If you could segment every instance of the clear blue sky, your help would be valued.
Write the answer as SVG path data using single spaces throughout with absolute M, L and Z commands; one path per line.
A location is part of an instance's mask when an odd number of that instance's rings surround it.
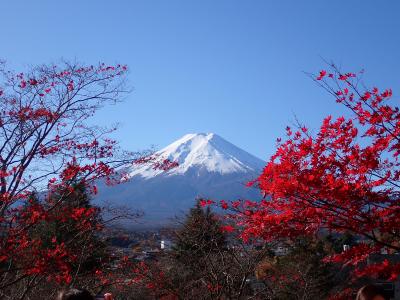
M 335 1 L 277 0 L 244 1 L 204 0 L 199 1 L 67 0 L 48 0 L 32 1 L 10 0 L 1 2 L 0 33 L 0 57 L 7 60 L 15 70 L 30 64 L 52 62 L 60 58 L 74 59 L 91 64 L 98 61 L 127 63 L 131 69 L 129 80 L 135 91 L 127 97 L 124 103 L 101 112 L 95 119 L 100 125 L 119 121 L 122 125 L 117 136 L 125 148 L 134 150 L 146 148 L 152 144 L 163 147 L 188 132 L 214 132 L 265 160 L 273 151 L 276 137 L 283 135 L 285 126 L 293 120 L 294 115 L 313 128 L 317 128 L 325 114 L 339 115 L 344 111 L 327 95 L 302 73 L 302 71 L 317 71 L 325 66 L 321 57 L 334 61 L 346 69 L 354 71 L 364 68 L 367 83 L 393 88 L 396 97 L 399 91 L 400 49 L 400 1 L 350 0 Z

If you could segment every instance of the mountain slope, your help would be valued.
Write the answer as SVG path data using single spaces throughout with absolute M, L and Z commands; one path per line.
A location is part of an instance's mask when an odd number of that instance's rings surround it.
M 145 215 L 142 221 L 149 226 L 158 226 L 167 223 L 169 219 L 193 206 L 197 197 L 205 197 L 217 200 L 221 199 L 232 200 L 240 198 L 248 198 L 255 199 L 260 197 L 257 191 L 245 187 L 245 183 L 258 175 L 265 163 L 261 160 L 212 133 L 200 133 L 198 134 L 188 134 L 157 152 L 156 156 L 161 160 L 168 159 L 179 162 L 179 166 L 168 171 L 154 170 L 150 165 L 134 166 L 128 171 L 130 180 L 126 183 L 110 188 L 100 188 L 99 199 L 136 209 L 142 210 Z

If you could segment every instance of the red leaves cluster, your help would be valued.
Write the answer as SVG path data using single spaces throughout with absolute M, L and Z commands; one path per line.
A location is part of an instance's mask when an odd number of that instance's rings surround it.
M 11 261 L 15 260 L 23 276 L 37 275 L 44 276 L 47 280 L 59 283 L 68 283 L 72 280 L 71 265 L 77 261 L 80 253 L 75 249 L 71 249 L 63 240 L 59 241 L 56 237 L 52 237 L 50 245 L 39 237 L 32 233 L 38 226 L 45 226 L 45 224 L 63 223 L 68 222 L 72 219 L 77 221 L 73 223 L 77 232 L 86 232 L 94 230 L 97 224 L 93 222 L 93 218 L 97 215 L 97 209 L 93 207 L 87 208 L 76 208 L 69 206 L 54 209 L 53 199 L 50 194 L 46 201 L 34 202 L 29 201 L 26 205 L 18 208 L 18 218 L 13 226 L 2 239 L 3 246 L 0 250 L 0 256 L 2 261 L 11 263 Z M 69 189 L 62 197 L 74 192 Z
M 97 194 L 96 184 L 102 179 L 109 184 L 116 184 L 124 180 L 122 171 L 133 163 L 138 164 L 150 163 L 156 169 L 163 171 L 176 167 L 176 163 L 169 160 L 143 156 L 136 153 L 131 154 L 120 150 L 115 142 L 107 137 L 116 128 L 102 128 L 90 125 L 88 119 L 94 115 L 98 109 L 109 103 L 115 103 L 121 94 L 126 92 L 124 77 L 128 68 L 123 65 L 108 66 L 103 63 L 96 66 L 81 66 L 77 64 L 63 63 L 62 67 L 45 65 L 31 69 L 27 74 L 0 70 L 4 83 L 0 90 L 0 269 L 2 275 L 0 279 L 0 289 L 14 285 L 27 278 L 34 284 L 45 279 L 64 284 L 68 284 L 80 276 L 80 268 L 76 269 L 81 260 L 96 254 L 96 238 L 104 227 L 99 208 L 88 205 L 77 205 L 77 185 L 88 194 Z M 103 272 L 99 271 L 95 274 L 85 273 L 85 276 L 93 276 L 102 284 L 127 285 L 126 269 L 133 277 L 132 282 L 145 279 L 146 270 L 145 266 L 139 267 L 125 259 L 119 262 L 115 260 L 118 270 Z M 148 282 L 149 286 L 155 286 L 162 283 L 160 274 L 160 281 Z M 109 257 L 99 263 L 99 268 L 108 263 Z M 43 234 L 43 229 L 50 230 L 53 234 Z
M 327 73 L 326 70 L 321 70 L 318 77 L 317 76 L 317 80 L 321 80 L 325 77 Z
M 38 123 L 39 122 L 51 122 L 51 121 L 56 119 L 57 117 L 57 113 L 55 113 L 44 107 L 34 108 L 27 106 L 25 107 L 16 107 L 15 110 L 10 110 L 8 111 L 6 116 L 4 117 L 8 117 L 7 116 L 20 122 L 28 122 L 26 121 Z
M 171 161 L 170 159 L 166 158 L 159 157 L 156 153 L 151 155 L 147 155 L 134 160 L 133 163 L 136 165 L 141 165 L 145 164 L 151 166 L 153 170 L 157 170 L 168 171 L 177 167 L 178 167 L 179 163 L 175 161 Z
M 0 90 L 0 270 L 4 276 L 0 280 L 0 288 L 14 284 L 27 277 L 69 283 L 77 274 L 71 272 L 73 266 L 82 254 L 69 244 L 89 232 L 99 232 L 103 225 L 97 218 L 100 209 L 93 207 L 65 205 L 74 193 L 74 187 L 78 182 L 89 193 L 97 193 L 96 182 L 103 179 L 109 182 L 120 182 L 114 169 L 122 169 L 131 164 L 134 159 L 139 163 L 138 156 L 129 156 L 119 150 L 115 142 L 106 137 L 113 130 L 89 125 L 87 121 L 98 109 L 108 103 L 114 103 L 125 90 L 123 79 L 128 67 L 122 65 L 108 66 L 102 63 L 97 66 L 82 66 L 75 64 L 64 63 L 62 67 L 45 65 L 31 69 L 28 74 L 0 70 L 4 82 Z M 47 224 L 51 229 L 54 224 L 68 225 L 76 233 L 67 242 L 55 236 L 39 237 L 37 231 Z M 176 165 L 166 159 L 155 167 L 165 170 Z M 87 244 L 84 249 L 90 253 L 95 245 Z M 35 191 L 39 191 L 39 199 L 33 201 Z
M 208 199 L 201 199 L 200 198 L 199 203 L 201 207 L 205 207 L 211 205 L 216 203 L 212 200 Z
M 26 89 L 34 89 L 37 95 L 42 95 L 42 97 L 50 93 L 55 86 L 63 86 L 68 92 L 72 92 L 76 85 L 82 84 L 82 77 L 86 75 L 99 74 L 103 74 L 108 77 L 108 79 L 123 75 L 127 70 L 127 66 L 124 65 L 106 66 L 103 62 L 97 66 L 82 67 L 76 66 L 70 66 L 71 68 L 63 70 L 58 70 L 58 66 L 54 66 L 51 68 L 55 71 L 46 75 L 48 76 L 36 77 L 33 73 L 31 76 L 21 73 L 9 77 L 10 82 L 14 82 L 23 92 Z
M 208 283 L 207 285 L 207 289 L 212 293 L 217 293 L 222 287 L 222 286 L 218 284 Z
M 158 162 L 158 161 L 153 164 L 153 169 L 158 170 L 156 169 L 160 170 L 167 171 L 177 167 L 179 165 L 178 162 L 169 160 L 170 159 L 165 159 L 160 162 Z
M 384 249 L 394 252 L 400 251 L 398 241 L 400 237 L 400 191 L 400 112 L 395 102 L 391 101 L 392 93 L 390 89 L 380 91 L 375 87 L 369 90 L 359 91 L 357 74 L 351 73 L 341 73 L 333 66 L 331 74 L 324 70 L 315 78 L 317 82 L 353 113 L 353 118 L 325 118 L 317 134 L 312 136 L 305 127 L 299 127 L 296 131 L 288 126 L 286 142 L 278 141 L 278 148 L 258 178 L 250 184 L 257 186 L 266 197 L 262 202 L 252 204 L 248 203 L 237 205 L 238 213 L 232 216 L 243 229 L 242 236 L 247 239 L 252 237 L 270 240 L 289 238 L 304 235 L 314 235 L 324 230 L 331 232 L 339 232 L 349 231 L 366 241 L 348 252 L 331 257 L 334 261 L 358 267 L 354 275 L 379 275 L 393 279 L 400 274 L 400 269 L 398 265 L 384 261 L 371 266 L 364 263 L 371 254 L 378 254 Z
M 225 225 L 221 226 L 221 231 L 223 232 L 227 232 L 229 233 L 234 231 L 236 229 L 232 226 L 230 225 Z

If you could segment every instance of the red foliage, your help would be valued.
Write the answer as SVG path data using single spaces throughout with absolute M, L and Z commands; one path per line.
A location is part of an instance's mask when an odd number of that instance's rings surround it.
M 205 207 L 211 205 L 216 203 L 212 200 L 208 199 L 199 199 L 199 203 L 201 207 Z
M 133 161 L 135 162 L 132 163 L 141 165 L 144 164 L 149 164 L 154 170 L 158 170 L 167 171 L 177 167 L 178 166 L 178 162 L 174 161 L 169 160 L 171 159 L 159 157 L 158 155 L 154 154 L 150 155 L 149 155 L 141 157 Z
M 319 76 L 318 75 L 317 80 L 321 80 L 326 76 L 327 72 L 325 70 L 321 70 Z
M 392 279 L 400 275 L 400 265 L 386 261 L 372 265 L 365 264 L 367 258 L 386 249 L 390 252 L 399 252 L 400 248 L 398 241 L 400 237 L 400 190 L 400 114 L 399 109 L 391 99 L 393 92 L 389 89 L 381 91 L 376 88 L 361 91 L 358 84 L 359 80 L 354 73 L 342 73 L 333 65 L 332 72 L 326 77 L 327 71 L 321 71 L 315 81 L 334 96 L 337 102 L 348 108 L 353 115 L 352 118 L 339 117 L 335 119 L 330 116 L 325 118 L 317 134 L 311 135 L 306 127 L 300 126 L 296 129 L 287 128 L 287 140 L 278 143 L 277 151 L 271 158 L 258 178 L 250 184 L 258 187 L 263 195 L 267 195 L 263 201 L 257 203 L 251 202 L 232 203 L 232 207 L 239 212 L 232 216 L 243 229 L 242 238 L 262 238 L 268 241 L 285 238 L 317 234 L 324 230 L 330 232 L 351 232 L 364 241 L 350 251 L 339 254 L 327 259 L 356 267 L 355 276 L 369 275 Z
M 63 67 L 51 66 L 42 66 L 32 69 L 28 75 L 7 71 L 0 67 L 4 82 L 0 89 L 0 253 L 1 271 L 0 289 L 17 283 L 28 276 L 39 276 L 58 282 L 69 283 L 73 278 L 70 265 L 79 258 L 63 241 L 53 238 L 50 246 L 43 247 L 43 241 L 31 234 L 32 230 L 44 222 L 66 222 L 73 219 L 76 229 L 81 232 L 101 230 L 100 225 L 92 220 L 98 212 L 96 208 L 73 208 L 61 205 L 74 191 L 74 184 L 78 183 L 85 186 L 87 191 L 97 193 L 95 182 L 101 179 L 118 183 L 122 176 L 113 170 L 141 160 L 139 155 L 128 156 L 124 153 L 120 152 L 115 142 L 107 138 L 107 134 L 114 130 L 90 126 L 86 121 L 100 108 L 108 103 L 114 103 L 124 91 L 124 77 L 128 67 L 122 65 L 110 66 L 103 64 L 96 66 L 86 66 L 64 63 Z M 164 170 L 175 166 L 175 163 L 166 160 L 156 166 Z M 32 201 L 32 194 L 40 190 L 40 201 Z M 57 192 L 57 198 L 52 197 Z
M 221 231 L 226 232 L 232 232 L 236 229 L 232 226 L 230 225 L 225 225 L 221 226 Z

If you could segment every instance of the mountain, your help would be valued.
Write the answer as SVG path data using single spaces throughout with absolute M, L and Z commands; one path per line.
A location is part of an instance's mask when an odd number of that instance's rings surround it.
M 255 178 L 266 164 L 262 160 L 237 147 L 216 134 L 210 133 L 199 133 L 197 134 L 187 134 L 154 154 L 159 160 L 167 159 L 178 162 L 178 166 L 168 171 L 156 170 L 150 165 L 132 166 L 127 172 L 129 179 L 126 183 L 111 187 L 103 187 L 99 189 L 99 200 L 105 200 L 112 203 L 143 211 L 144 215 L 141 226 L 159 226 L 168 223 L 171 218 L 185 212 L 195 204 L 196 198 L 203 197 L 217 200 L 254 199 L 259 199 L 261 195 L 254 189 L 245 187 L 246 182 Z

